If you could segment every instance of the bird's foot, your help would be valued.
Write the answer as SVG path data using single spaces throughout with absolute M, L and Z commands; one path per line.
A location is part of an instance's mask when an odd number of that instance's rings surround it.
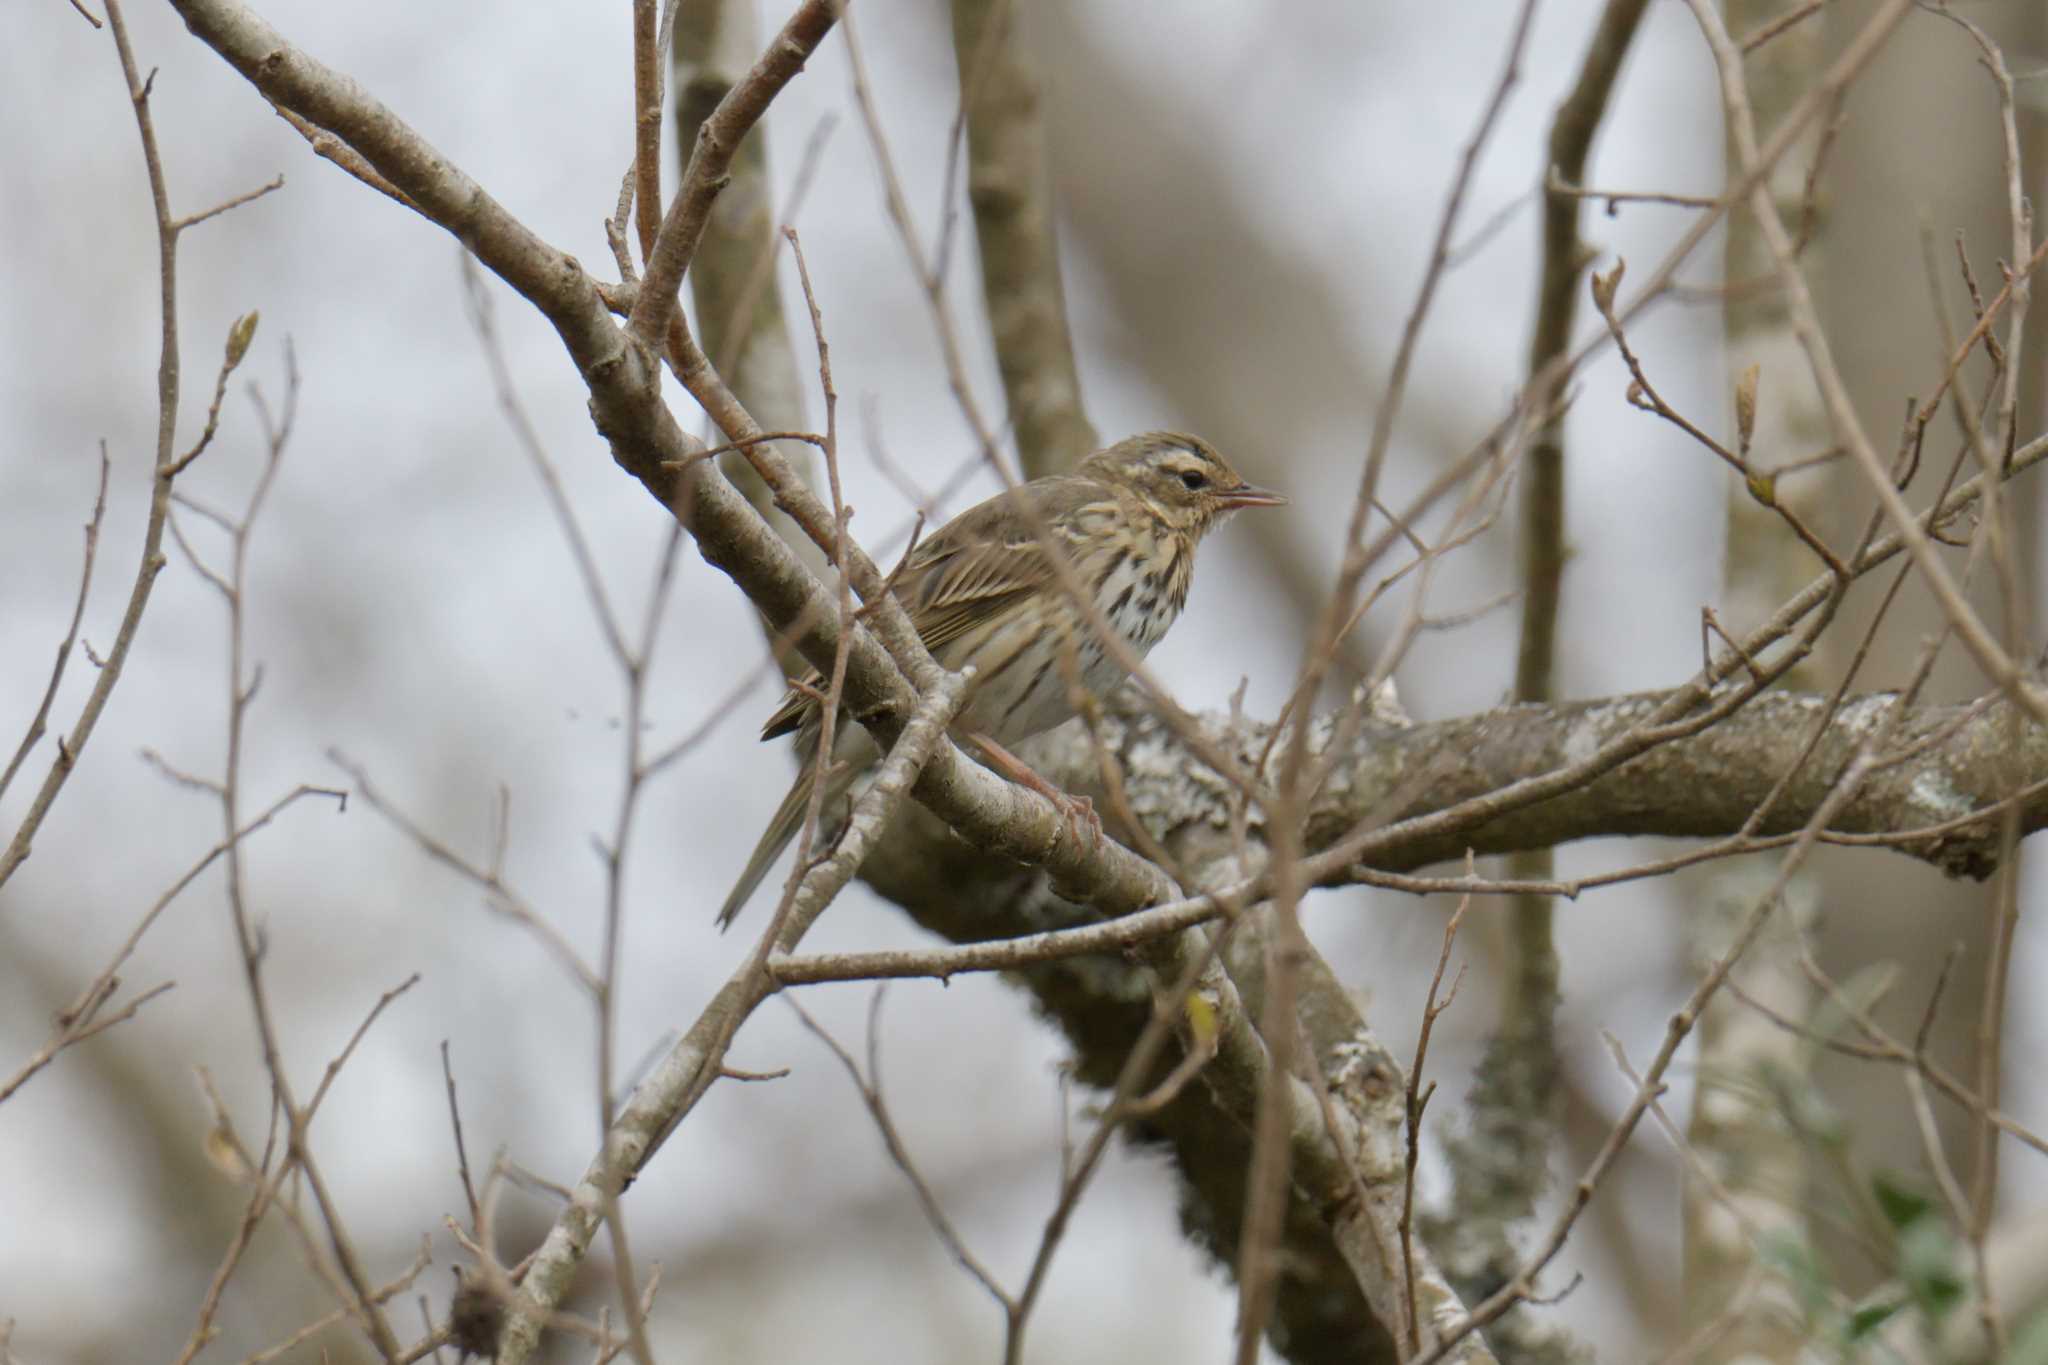
M 984 734 L 976 733 L 971 737 L 997 769 L 1012 780 L 1046 798 L 1064 817 L 1067 827 L 1092 850 L 1103 837 L 1103 825 L 1088 796 L 1069 794 L 1051 783 L 994 739 Z

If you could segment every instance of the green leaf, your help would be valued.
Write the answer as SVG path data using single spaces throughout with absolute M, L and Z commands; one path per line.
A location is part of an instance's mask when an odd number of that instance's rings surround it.
M 1957 1246 L 1948 1229 L 1936 1218 L 1919 1218 L 1902 1231 L 1898 1242 L 1899 1274 L 1930 1325 L 1937 1324 L 1964 1299 L 1968 1284 Z
M 1926 1216 L 1932 1211 L 1932 1202 L 1927 1196 L 1886 1173 L 1880 1173 L 1872 1178 L 1872 1188 L 1876 1201 L 1887 1220 L 1895 1230 L 1902 1231 Z
M 1904 1299 L 1890 1302 L 1867 1305 L 1852 1312 L 1847 1325 L 1846 1338 L 1851 1343 L 1859 1341 L 1869 1336 L 1880 1326 L 1906 1305 Z

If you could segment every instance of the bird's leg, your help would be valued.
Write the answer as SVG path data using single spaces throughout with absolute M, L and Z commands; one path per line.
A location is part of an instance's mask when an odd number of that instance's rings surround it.
M 1047 798 L 1064 816 L 1078 838 L 1085 838 L 1091 848 L 1103 837 L 1103 827 L 1089 797 L 1070 794 L 1053 785 L 987 734 L 977 732 L 968 736 L 1005 776 Z

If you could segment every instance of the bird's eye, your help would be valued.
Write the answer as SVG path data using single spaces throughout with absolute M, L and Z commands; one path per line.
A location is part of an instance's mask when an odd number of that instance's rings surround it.
M 1207 487 L 1209 481 L 1206 475 L 1197 470 L 1185 470 L 1179 476 L 1180 480 L 1185 488 L 1190 491 L 1199 491 Z

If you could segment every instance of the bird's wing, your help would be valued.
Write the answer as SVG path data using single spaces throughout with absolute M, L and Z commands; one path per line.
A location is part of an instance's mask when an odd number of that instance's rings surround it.
M 966 511 L 919 547 L 899 577 L 897 591 L 926 646 L 936 652 L 997 612 L 1053 582 L 1054 576 L 1032 522 L 1008 504 L 1006 493 Z M 1047 515 L 1043 497 L 1034 499 L 1040 517 Z
M 1051 491 L 1040 481 L 1001 493 L 963 512 L 917 546 L 897 576 L 895 590 L 928 649 L 936 652 L 991 616 L 1053 582 L 1055 576 L 1037 536 L 1038 527 L 1012 499 L 1028 495 L 1038 523 L 1050 522 L 1061 515 L 1066 500 L 1085 501 L 1087 492 L 1063 480 Z M 812 669 L 763 726 L 763 740 L 799 729 L 817 705 L 811 690 L 823 690 L 823 676 Z

